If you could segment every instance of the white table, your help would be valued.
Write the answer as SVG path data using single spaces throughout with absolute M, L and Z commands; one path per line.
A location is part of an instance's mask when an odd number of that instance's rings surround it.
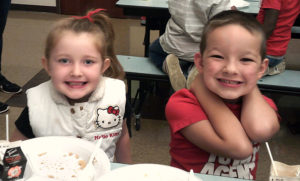
M 259 0 L 244 0 L 247 1 L 249 4 L 250 2 L 249 6 L 241 8 L 238 8 L 238 10 L 243 11 L 243 12 L 255 15 L 258 14 L 260 6 L 260 4 Z
M 126 7 L 139 8 L 149 8 L 153 9 L 157 8 L 162 9 L 168 9 L 168 0 L 120 0 L 115 4 L 118 6 L 128 8 Z
M 209 175 L 199 174 L 195 174 L 196 176 L 204 181 L 249 181 L 245 179 L 241 179 L 226 177 L 217 176 Z M 112 170 L 126 166 L 128 165 L 125 164 L 115 163 L 111 163 L 111 170 Z
M 115 4 L 118 6 L 122 7 L 125 11 L 124 13 L 128 15 L 135 15 L 141 12 L 135 12 L 127 11 L 130 9 L 134 10 L 133 9 L 137 10 L 138 9 L 142 9 L 140 16 L 145 16 L 149 13 L 146 11 L 150 10 L 152 11 L 152 15 L 156 14 L 155 11 L 158 10 L 163 10 L 168 11 L 168 0 L 120 0 Z M 252 14 L 257 14 L 259 10 L 260 3 L 259 0 L 245 0 L 250 3 L 248 7 L 240 8 L 238 9 L 241 11 Z

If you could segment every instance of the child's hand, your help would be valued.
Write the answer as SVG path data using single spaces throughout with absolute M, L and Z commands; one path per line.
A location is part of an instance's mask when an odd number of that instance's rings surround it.
M 252 144 L 244 130 L 239 120 L 225 104 L 221 98 L 207 88 L 203 78 L 202 74 L 198 74 L 195 78 L 190 87 L 190 91 L 196 96 L 202 108 L 205 112 L 207 116 L 208 120 L 203 120 L 188 127 L 182 130 L 183 135 L 189 140 L 196 145 L 201 148 L 205 150 L 216 154 L 230 157 L 235 158 L 242 159 L 248 156 L 252 153 Z
M 202 85 L 203 85 L 203 79 L 201 74 L 197 74 L 191 84 L 189 89 L 192 90 L 190 91 L 194 93 L 197 89 L 198 91 L 198 88 L 201 88 L 198 86 Z M 200 86 L 202 87 L 204 86 Z
M 191 84 L 190 86 L 190 90 L 197 98 L 201 105 L 202 104 L 207 104 L 207 101 L 211 102 L 215 102 L 217 104 L 224 104 L 223 100 L 218 96 L 207 88 L 203 79 L 202 73 L 201 75 L 199 72 Z
M 214 94 L 210 91 L 209 91 L 205 85 L 202 74 L 198 73 L 200 74 L 197 74 L 191 84 L 189 90 L 190 88 L 190 90 L 194 95 L 201 96 L 198 99 L 202 97 L 202 96 L 206 96 L 210 95 L 213 96 Z

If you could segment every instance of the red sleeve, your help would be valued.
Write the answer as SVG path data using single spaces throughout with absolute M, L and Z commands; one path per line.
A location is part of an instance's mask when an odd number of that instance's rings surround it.
M 167 120 L 168 120 L 172 133 L 174 133 L 196 122 L 203 120 L 207 120 L 207 117 L 204 112 L 200 104 L 197 99 L 190 91 L 186 89 L 181 89 L 183 90 L 178 91 L 171 96 L 166 106 L 165 112 Z
M 281 1 L 283 0 L 262 0 L 261 8 L 266 9 L 273 9 L 280 10 L 281 8 Z
M 263 96 L 264 98 L 271 107 L 276 111 L 278 111 L 277 107 L 273 100 L 265 96 Z

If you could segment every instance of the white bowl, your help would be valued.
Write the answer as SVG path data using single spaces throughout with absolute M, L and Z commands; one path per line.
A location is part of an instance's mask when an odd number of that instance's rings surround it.
M 155 164 L 133 164 L 135 165 L 131 165 L 118 168 L 104 175 L 97 180 L 98 181 L 151 181 L 188 181 L 189 176 L 189 172 L 173 167 L 165 165 Z M 202 180 L 195 177 L 194 177 L 190 180 L 196 181 L 200 181 Z
M 30 178 L 32 176 L 39 176 L 51 178 L 53 180 L 64 180 L 73 181 L 77 180 L 77 176 L 81 169 L 82 163 L 87 163 L 91 154 L 95 148 L 95 144 L 85 140 L 72 137 L 66 137 L 55 136 L 51 137 L 41 137 L 28 140 L 21 142 L 21 148 L 27 158 L 27 164 L 25 174 L 24 176 L 25 180 Z M 98 178 L 106 173 L 110 171 L 110 163 L 109 159 L 103 150 L 99 149 L 96 158 L 96 163 L 94 164 L 96 171 L 95 178 Z M 30 166 L 30 162 L 33 167 L 32 169 Z

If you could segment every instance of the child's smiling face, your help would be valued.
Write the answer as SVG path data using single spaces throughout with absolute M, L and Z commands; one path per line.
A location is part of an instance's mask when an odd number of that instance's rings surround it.
M 43 63 L 44 67 L 47 71 L 51 78 L 53 84 L 56 90 L 64 95 L 69 99 L 77 101 L 76 100 L 84 98 L 90 95 L 96 88 L 99 82 L 104 71 L 108 68 L 110 64 L 110 60 L 108 59 L 103 60 L 100 52 L 96 45 L 94 35 L 87 33 L 75 33 L 71 31 L 65 31 L 61 37 L 57 42 L 55 46 L 51 52 L 49 59 L 43 59 Z
M 235 100 L 249 93 L 257 84 L 257 80 L 261 78 L 268 64 L 268 60 L 266 59 L 262 61 L 260 53 L 260 50 L 262 38 L 259 33 L 251 33 L 240 25 L 231 24 L 229 25 L 221 26 L 212 31 L 207 37 L 207 45 L 201 58 L 200 54 L 195 56 L 196 62 L 199 66 L 198 67 L 199 71 L 203 73 L 203 77 L 205 84 L 209 90 L 220 96 L 222 98 L 228 100 Z

